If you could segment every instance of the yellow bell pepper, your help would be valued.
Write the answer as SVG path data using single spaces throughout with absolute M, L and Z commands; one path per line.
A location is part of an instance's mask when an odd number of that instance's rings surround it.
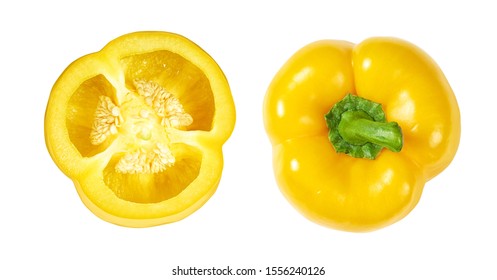
M 460 140 L 460 115 L 456 99 L 448 82 L 439 67 L 424 51 L 412 44 L 396 38 L 370 38 L 357 45 L 343 41 L 323 40 L 309 44 L 294 54 L 275 76 L 268 89 L 264 102 L 264 124 L 273 147 L 273 161 L 275 177 L 282 192 L 292 205 L 307 218 L 319 224 L 345 231 L 361 232 L 379 229 L 402 219 L 416 206 L 426 182 L 444 170 L 454 158 Z
M 214 193 L 220 180 L 223 166 L 222 146 L 232 132 L 235 122 L 235 109 L 230 89 L 224 74 L 214 60 L 198 46 L 183 36 L 166 32 L 137 32 L 122 36 L 112 41 L 100 51 L 78 59 L 65 70 L 53 86 L 47 106 L 45 118 L 45 135 L 48 151 L 59 168 L 73 181 L 82 200 L 91 211 L 103 220 L 123 226 L 144 227 L 177 221 L 189 215 L 202 206 Z

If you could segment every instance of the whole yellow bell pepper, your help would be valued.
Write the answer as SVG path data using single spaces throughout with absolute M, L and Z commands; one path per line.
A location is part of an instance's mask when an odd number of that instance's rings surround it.
M 370 38 L 357 45 L 343 41 L 324 40 L 309 44 L 293 55 L 277 74 L 270 85 L 264 101 L 264 124 L 273 147 L 273 161 L 275 177 L 283 194 L 305 217 L 317 223 L 340 230 L 360 232 L 379 229 L 402 219 L 415 207 L 420 198 L 425 183 L 444 170 L 454 158 L 460 140 L 460 114 L 457 101 L 449 84 L 439 67 L 425 52 L 411 43 L 395 38 Z

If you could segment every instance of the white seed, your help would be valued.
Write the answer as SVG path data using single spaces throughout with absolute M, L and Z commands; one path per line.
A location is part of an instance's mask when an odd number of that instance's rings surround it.
M 140 111 L 140 117 L 143 118 L 148 118 L 150 114 L 151 113 L 147 110 L 143 109 Z
M 110 127 L 110 133 L 113 135 L 117 133 L 117 129 L 115 124 L 111 124 Z
M 120 115 L 120 111 L 119 107 L 116 106 L 111 109 L 112 116 L 116 117 Z

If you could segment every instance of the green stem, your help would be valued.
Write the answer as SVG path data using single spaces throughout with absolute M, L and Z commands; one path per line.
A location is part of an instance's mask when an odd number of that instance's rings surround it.
M 402 147 L 402 133 L 399 125 L 395 122 L 391 122 L 387 123 L 374 121 L 368 114 L 363 111 L 347 111 L 342 114 L 341 120 L 338 126 L 338 130 L 343 139 L 353 145 L 363 145 L 369 142 L 385 147 L 394 152 L 399 152 Z
M 382 149 L 385 148 L 398 153 L 402 148 L 403 142 L 402 132 L 400 126 L 394 122 L 387 123 L 381 104 L 356 96 L 349 94 L 334 106 L 325 117 L 326 122 L 329 129 L 329 139 L 336 151 L 340 153 L 345 153 L 353 157 L 361 158 L 374 159 L 378 156 Z

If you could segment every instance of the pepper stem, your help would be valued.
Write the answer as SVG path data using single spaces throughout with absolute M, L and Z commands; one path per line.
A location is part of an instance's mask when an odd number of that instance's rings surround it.
M 381 105 L 369 100 L 348 94 L 345 98 L 333 106 L 329 113 L 325 115 L 326 122 L 329 129 L 329 139 L 337 152 L 342 152 L 354 157 L 361 158 L 375 159 L 384 147 L 397 153 L 402 149 L 403 143 L 402 131 L 399 125 L 395 122 L 386 123 L 386 118 Z
M 370 142 L 387 148 L 395 152 L 399 152 L 402 147 L 402 134 L 399 125 L 395 122 L 386 123 L 373 121 L 372 118 L 363 111 L 348 111 L 342 114 L 341 121 L 338 126 L 338 130 L 343 139 L 348 142 L 355 145 L 363 145 L 368 142 Z

